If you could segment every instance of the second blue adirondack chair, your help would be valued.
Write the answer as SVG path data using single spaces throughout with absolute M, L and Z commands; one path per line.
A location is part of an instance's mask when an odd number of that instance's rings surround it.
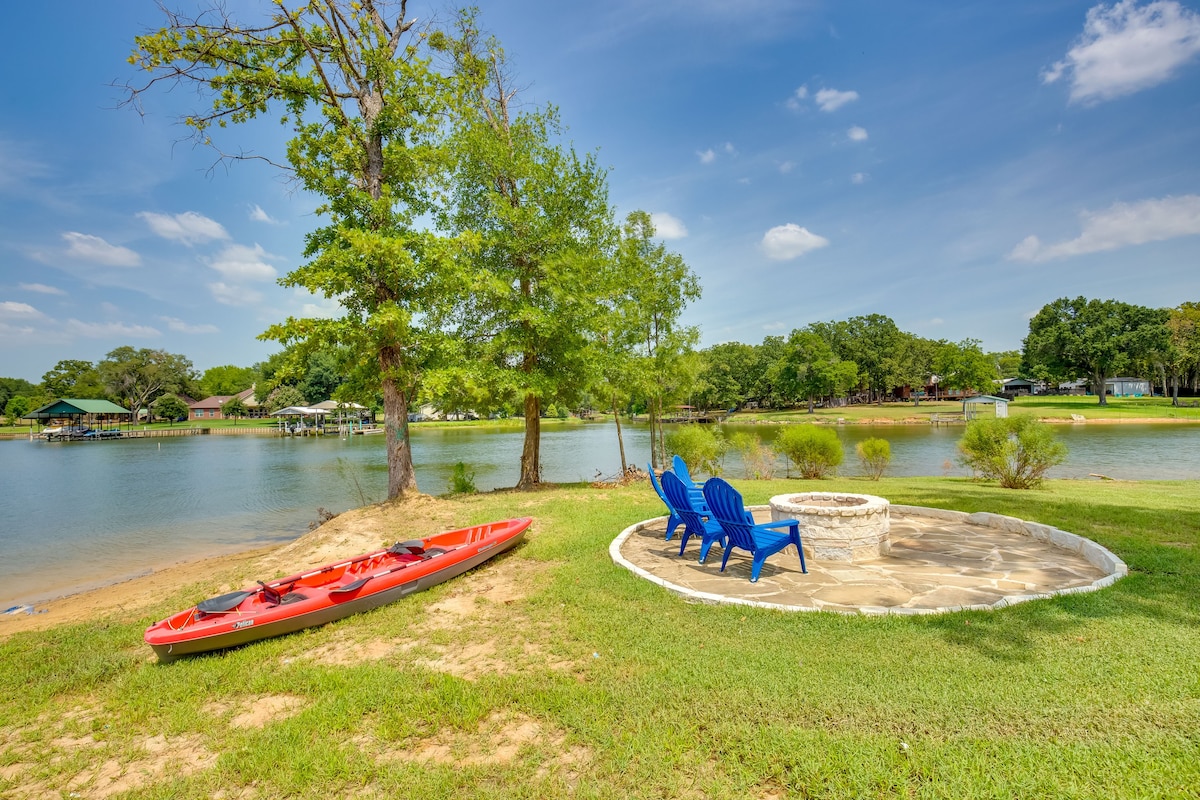
M 669 516 L 665 540 L 669 541 L 678 527 L 684 523 L 682 517 L 678 514 L 674 505 L 670 502 L 665 494 L 655 473 L 652 465 L 648 464 L 648 471 L 652 485 L 657 494 L 667 507 L 669 512 Z
M 721 478 L 714 477 L 709 479 L 702 489 L 710 511 L 728 537 L 721 568 L 724 572 L 731 551 L 736 548 L 748 551 L 752 556 L 751 582 L 756 582 L 767 557 L 794 544 L 798 550 L 802 574 L 807 572 L 799 529 L 798 520 L 791 519 L 755 524 L 748 520 L 748 512 L 745 508 L 742 496 L 729 484 Z M 774 529 L 787 528 L 786 534 Z
M 680 477 L 670 471 L 665 471 L 662 476 L 661 484 L 668 500 L 674 507 L 683 520 L 685 528 L 680 547 L 681 557 L 691 536 L 697 536 L 701 538 L 700 563 L 704 562 L 713 543 L 719 543 L 727 552 L 726 535 L 721 525 L 715 520 L 711 518 L 707 509 L 696 506 L 686 486 Z
M 672 460 L 673 471 L 677 475 L 688 490 L 696 507 L 703 510 L 706 506 L 706 502 L 704 498 L 701 485 L 696 484 L 691 477 L 686 463 L 680 455 L 676 454 Z

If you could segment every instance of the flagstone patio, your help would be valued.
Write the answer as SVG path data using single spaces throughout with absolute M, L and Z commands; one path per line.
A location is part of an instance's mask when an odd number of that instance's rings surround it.
M 1108 550 L 1085 538 L 1044 525 L 989 513 L 968 514 L 938 509 L 891 505 L 891 553 L 876 559 L 856 562 L 822 561 L 806 553 L 808 573 L 802 573 L 794 546 L 768 558 L 757 583 L 750 583 L 750 554 L 735 549 L 724 573 L 719 572 L 723 552 L 715 544 L 705 564 L 698 564 L 699 542 L 694 536 L 682 558 L 679 554 L 682 526 L 671 541 L 665 541 L 666 517 L 639 522 L 622 532 L 609 548 L 614 560 L 639 575 L 687 598 L 702 602 L 746 604 L 786 610 L 823 610 L 847 613 L 886 614 L 926 614 L 971 609 L 992 609 L 1053 595 L 1098 590 L 1127 574 L 1126 565 Z M 753 507 L 757 522 L 770 520 L 770 507 Z

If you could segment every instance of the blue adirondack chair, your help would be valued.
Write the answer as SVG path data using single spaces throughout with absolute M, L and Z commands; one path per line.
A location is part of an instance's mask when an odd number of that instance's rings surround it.
M 684 529 L 680 550 L 681 557 L 691 536 L 697 536 L 701 538 L 700 563 L 704 562 L 713 543 L 720 543 L 723 549 L 727 550 L 726 543 L 726 535 L 721 525 L 709 515 L 708 511 L 695 505 L 687 488 L 681 478 L 671 471 L 665 471 L 662 476 L 661 483 L 668 500 L 683 519 Z
M 694 504 L 699 508 L 703 510 L 706 506 L 701 486 L 697 484 L 691 477 L 686 462 L 677 454 L 673 456 L 672 463 L 674 473 L 678 476 L 688 490 L 693 499 Z
M 652 466 L 648 464 L 648 470 L 653 488 L 667 507 L 669 512 L 669 517 L 665 539 L 667 542 L 671 539 L 675 531 L 679 526 L 685 524 L 681 516 L 677 513 L 676 509 L 666 496 L 654 471 Z
M 724 572 L 731 551 L 736 548 L 746 550 L 752 554 L 751 582 L 756 582 L 766 559 L 790 545 L 795 545 L 799 554 L 802 574 L 807 572 L 797 519 L 791 519 L 753 524 L 739 492 L 721 478 L 714 477 L 708 480 L 702 489 L 710 510 L 728 537 L 721 568 Z M 789 528 L 786 534 L 774 529 Z

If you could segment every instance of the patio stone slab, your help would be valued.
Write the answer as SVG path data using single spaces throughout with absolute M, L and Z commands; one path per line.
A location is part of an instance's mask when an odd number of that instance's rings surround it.
M 706 564 L 698 564 L 699 542 L 690 542 L 682 558 L 679 554 L 680 534 L 665 542 L 666 517 L 640 522 L 621 532 L 610 548 L 613 559 L 641 576 L 695 601 L 735 603 L 791 610 L 826 610 L 846 613 L 887 614 L 941 613 L 966 608 L 998 608 L 1060 593 L 1098 590 L 1128 573 L 1125 564 L 1108 550 L 1088 540 L 1039 524 L 986 513 L 974 515 L 908 506 L 891 507 L 891 553 L 878 558 L 854 563 L 807 558 L 808 574 L 802 573 L 795 547 L 790 547 L 767 560 L 757 583 L 749 582 L 751 556 L 735 549 L 724 573 L 720 572 L 721 546 L 714 545 Z M 770 508 L 754 507 L 756 521 L 769 521 Z

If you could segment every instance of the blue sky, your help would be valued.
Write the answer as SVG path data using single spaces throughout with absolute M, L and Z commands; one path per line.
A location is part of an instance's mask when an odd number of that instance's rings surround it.
M 880 312 L 921 337 L 982 340 L 986 350 L 1018 349 L 1031 315 L 1055 297 L 1083 295 L 1162 307 L 1200 298 L 1200 2 L 820 2 L 789 0 L 613 0 L 607 3 L 481 2 L 483 22 L 505 45 L 528 104 L 556 103 L 576 148 L 596 152 L 610 171 L 610 199 L 620 215 L 638 208 L 654 213 L 660 234 L 700 277 L 705 295 L 685 313 L 684 323 L 700 326 L 703 346 L 733 340 L 754 343 L 813 322 Z M 269 166 L 254 162 L 210 169 L 215 154 L 187 143 L 174 117 L 202 101 L 184 90 L 149 96 L 144 117 L 117 106 L 133 36 L 163 23 L 152 1 L 20 3 L 5 11 L 11 36 L 0 58 L 6 77 L 0 93 L 0 375 L 37 380 L 61 358 L 96 360 L 122 344 L 187 354 L 198 368 L 258 362 L 278 347 L 254 337 L 287 314 L 336 314 L 330 302 L 279 287 L 274 280 L 300 263 L 304 233 L 317 225 L 314 198 L 297 191 Z M 272 122 L 223 132 L 220 145 L 280 156 L 285 131 Z M 447 6 L 417 6 L 417 16 L 448 15 Z

